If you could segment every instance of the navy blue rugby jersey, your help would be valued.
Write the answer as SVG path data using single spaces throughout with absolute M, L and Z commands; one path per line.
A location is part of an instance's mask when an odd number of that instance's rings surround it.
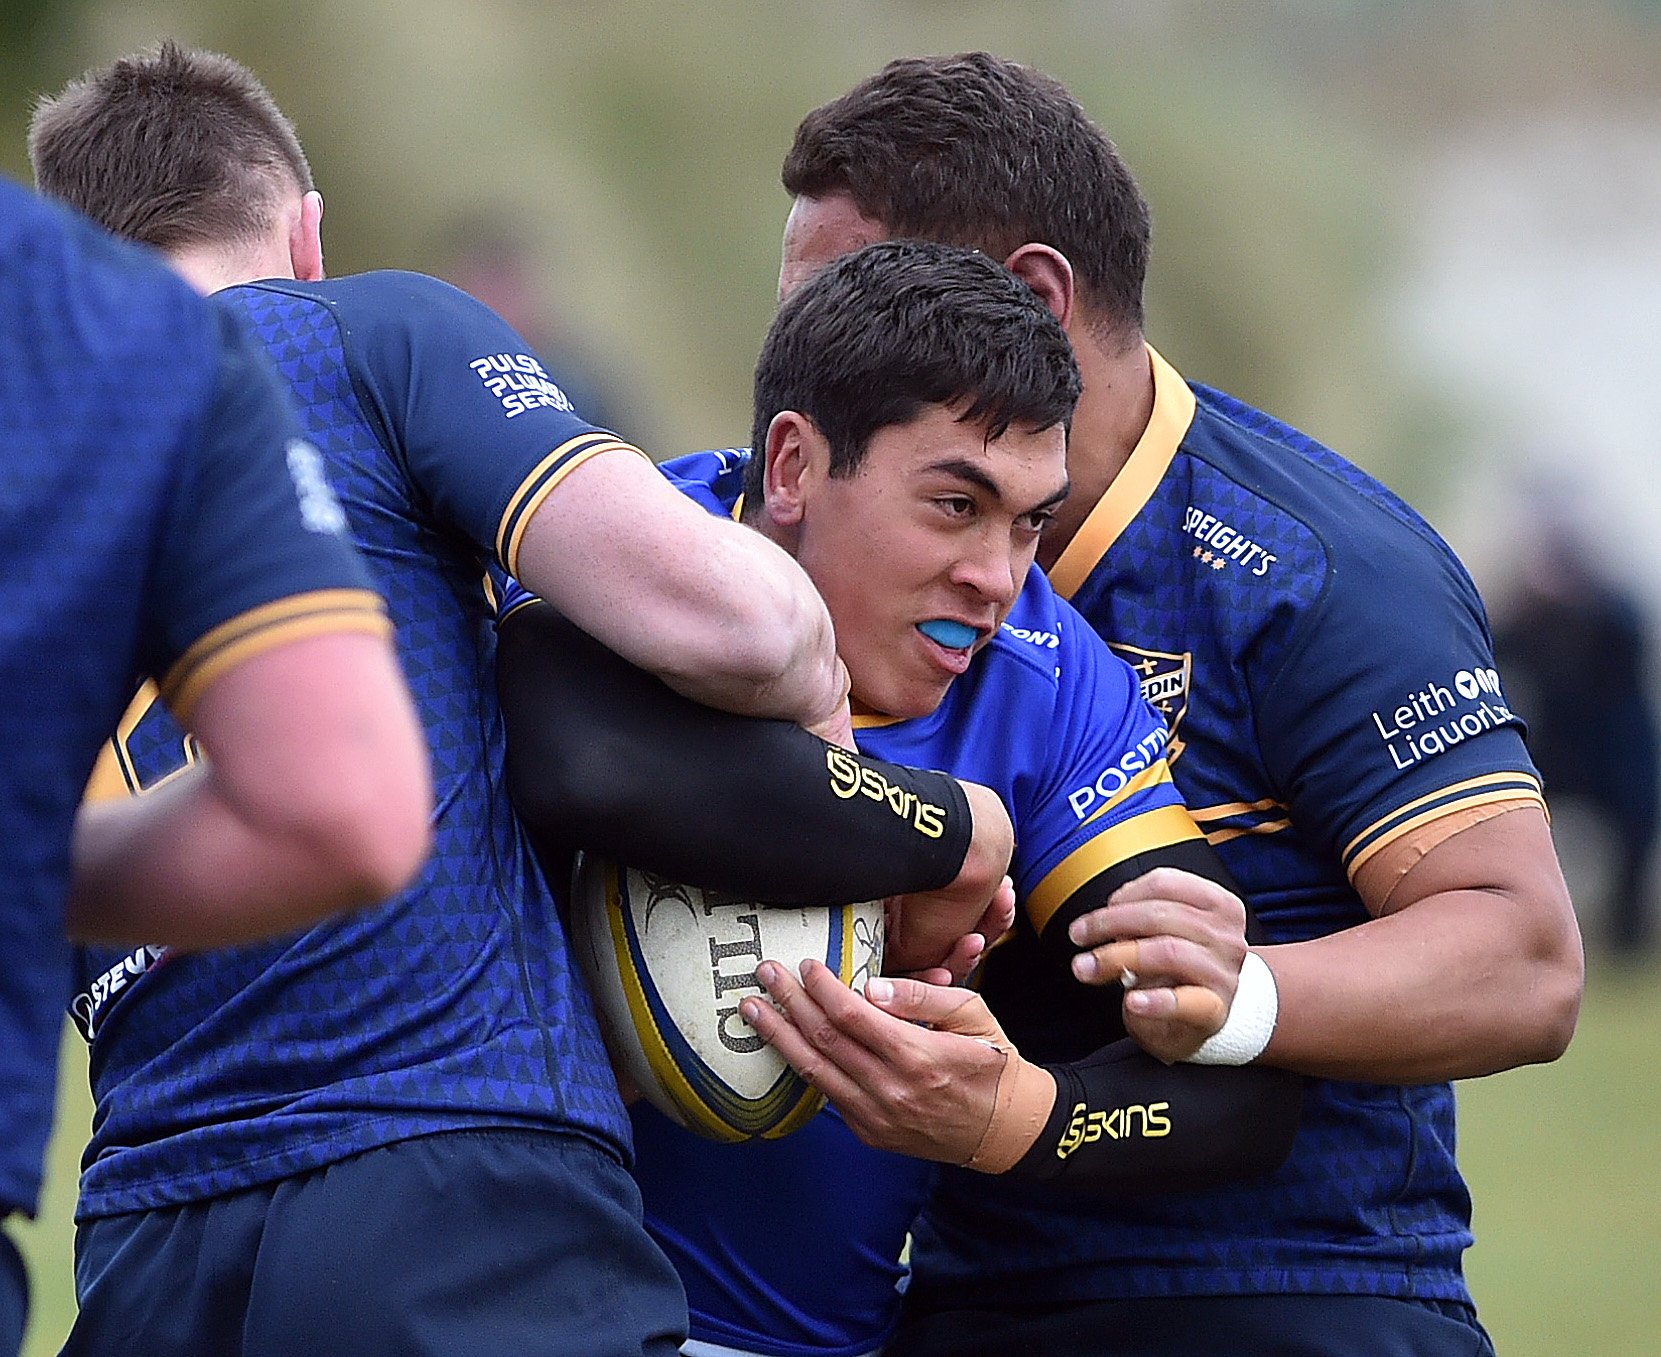
M 1050 573 L 1055 587 L 1141 675 L 1143 691 L 1167 717 L 1174 780 L 1273 942 L 1302 941 L 1367 920 L 1349 877 L 1387 842 L 1436 817 L 1491 801 L 1540 802 L 1539 783 L 1493 666 L 1489 628 L 1475 589 L 1455 556 L 1419 516 L 1378 483 L 1316 442 L 1219 392 L 1188 384 L 1155 354 L 1154 417 L 1129 462 Z M 1287 1163 L 1269 1178 L 1228 1188 L 1093 1209 L 1010 1182 L 950 1170 L 916 1234 L 912 1264 L 931 1293 L 967 1301 L 990 1287 L 1035 1300 L 1258 1292 L 1353 1293 L 1467 1300 L 1460 1258 L 1469 1241 L 1470 1200 L 1454 1161 L 1454 1094 L 1447 1084 L 1402 1088 L 1310 1079 L 1300 1133 Z
M 636 1164 L 649 1229 L 674 1262 L 687 1289 L 694 1339 L 781 1357 L 855 1357 L 880 1345 L 897 1319 L 901 1252 L 907 1229 L 928 1191 L 933 1165 L 864 1147 L 832 1111 L 782 1140 L 725 1145 L 684 1132 L 644 1103 L 634 1109 Z M 1041 926 L 1080 884 L 1129 856 L 1198 836 L 1174 791 L 1164 759 L 1167 727 L 1141 698 L 1133 673 L 1111 655 L 1035 567 L 1005 624 L 930 716 L 908 720 L 856 719 L 860 747 L 883 759 L 946 770 L 996 789 L 1011 811 L 1017 845 L 1012 874 L 1024 911 Z M 693 455 L 667 464 L 672 480 L 714 512 L 729 513 L 738 497 L 743 455 L 729 452 Z
M 212 955 L 88 954 L 71 1008 L 92 1037 L 91 1068 L 97 1112 L 82 1181 L 82 1217 L 171 1205 L 289 1176 L 387 1142 L 460 1127 L 517 1126 L 576 1132 L 626 1158 L 627 1126 L 587 993 L 573 971 L 557 912 L 503 788 L 504 736 L 494 688 L 494 630 L 482 580 L 488 561 L 512 569 L 527 516 L 575 465 L 627 445 L 581 420 L 520 338 L 493 313 L 450 286 L 416 274 L 381 272 L 317 283 L 264 282 L 219 293 L 218 305 L 246 321 L 287 380 L 398 630 L 399 650 L 431 750 L 436 793 L 435 852 L 416 884 L 388 903 L 280 942 Z M 118 782 L 147 787 L 191 755 L 170 718 L 160 710 L 130 712 L 109 761 Z
M 71 954 L 63 932 L 73 818 L 93 760 L 143 673 L 154 675 L 186 718 L 207 676 L 271 645 L 323 628 L 386 630 L 384 612 L 352 550 L 338 534 L 339 507 L 308 475 L 316 460 L 264 360 L 228 318 L 217 316 L 150 253 L 117 243 L 88 223 L 0 179 L 0 560 L 0 689 L 0 926 L 7 940 L 8 962 L 0 971 L 0 1212 L 35 1207 L 51 1116 L 63 1003 L 71 988 Z

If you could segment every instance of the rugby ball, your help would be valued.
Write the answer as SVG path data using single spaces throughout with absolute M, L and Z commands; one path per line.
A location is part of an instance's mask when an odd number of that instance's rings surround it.
M 833 907 L 772 906 L 668 880 L 583 853 L 575 868 L 570 915 L 575 949 L 591 985 L 615 1065 L 657 1109 L 691 1131 L 725 1142 L 782 1137 L 806 1123 L 824 1102 L 742 1019 L 737 1007 L 747 996 L 767 997 L 754 972 L 764 958 L 798 969 L 803 958 L 816 958 L 853 986 L 881 972 L 885 915 L 880 901 Z

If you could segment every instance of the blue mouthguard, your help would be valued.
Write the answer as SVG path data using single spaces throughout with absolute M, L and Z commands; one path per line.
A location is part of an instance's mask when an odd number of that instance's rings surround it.
M 951 649 L 966 649 L 978 639 L 979 631 L 971 626 L 951 619 L 931 619 L 918 624 L 918 630 L 942 646 Z

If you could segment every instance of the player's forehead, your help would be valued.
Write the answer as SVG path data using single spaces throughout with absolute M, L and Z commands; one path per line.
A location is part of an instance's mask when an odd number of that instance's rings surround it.
M 1060 424 L 1038 431 L 1015 424 L 993 439 L 985 422 L 961 418 L 963 405 L 930 405 L 912 420 L 880 428 L 869 442 L 863 466 L 881 478 L 903 479 L 932 487 L 958 487 L 984 491 L 1001 501 L 1026 509 L 1065 490 L 1065 432 Z
M 892 238 L 889 229 L 881 222 L 862 213 L 850 197 L 843 193 L 818 198 L 802 196 L 795 199 L 786 221 L 782 249 L 778 294 L 781 301 L 825 265 L 842 256 L 868 245 Z

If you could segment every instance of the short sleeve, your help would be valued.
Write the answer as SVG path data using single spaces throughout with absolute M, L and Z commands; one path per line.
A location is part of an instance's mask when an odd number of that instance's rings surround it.
M 1509 706 L 1494 660 L 1490 630 L 1475 588 L 1453 554 L 1436 540 L 1404 530 L 1378 540 L 1368 556 L 1337 545 L 1324 594 L 1300 623 L 1274 673 L 1250 676 L 1262 756 L 1296 823 L 1341 859 L 1348 876 L 1394 839 L 1452 811 L 1499 801 L 1541 801 L 1539 780 L 1523 743 L 1523 724 Z
M 675 488 L 714 515 L 721 517 L 737 517 L 740 511 L 745 471 L 750 458 L 749 449 L 730 448 L 697 452 L 666 460 L 659 468 Z
M 345 516 L 324 477 L 318 453 L 304 438 L 273 373 L 230 316 L 218 313 L 218 366 L 202 418 L 188 428 L 141 641 L 144 667 L 159 677 L 162 695 L 181 718 L 215 676 L 254 652 L 309 634 L 334 630 L 389 631 L 382 603 L 345 534 Z
M 644 455 L 616 435 L 584 421 L 525 341 L 489 308 L 447 284 L 418 274 L 381 272 L 341 281 L 333 292 L 360 392 L 377 412 L 410 477 L 438 515 L 457 527 L 514 574 L 523 533 L 536 509 L 571 471 L 594 456 L 618 450 Z
M 1066 900 L 1089 880 L 1128 858 L 1200 836 L 1173 783 L 1165 755 L 1170 735 L 1164 720 L 1143 700 L 1137 678 L 1070 606 L 1057 599 L 1054 628 L 1057 701 L 1048 738 L 1049 757 L 1016 812 L 1021 829 L 1014 867 L 1017 891 L 1036 929 L 1040 932 Z M 1050 637 L 1022 628 L 1027 644 L 1044 644 Z

